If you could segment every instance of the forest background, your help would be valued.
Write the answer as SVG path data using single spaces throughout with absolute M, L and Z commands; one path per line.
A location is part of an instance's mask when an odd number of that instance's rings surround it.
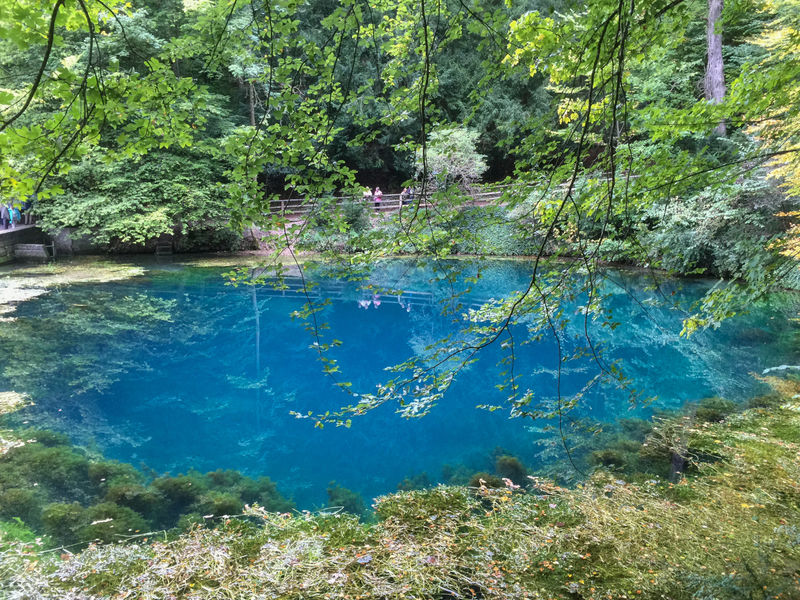
M 243 227 L 252 223 L 274 236 L 273 246 L 379 254 L 566 254 L 760 282 L 786 280 L 773 252 L 786 242 L 797 192 L 796 2 L 652 2 L 644 4 L 527 2 L 523 3 L 285 2 L 140 2 L 115 5 L 85 0 L 74 2 L 16 2 L 2 7 L 2 125 L 0 129 L 0 176 L 3 198 L 21 203 L 37 192 L 36 212 L 45 230 L 71 229 L 109 250 L 122 251 L 167 234 L 183 249 L 235 248 Z M 407 216 L 376 226 L 358 205 L 333 206 L 324 199 L 337 194 L 360 198 L 364 186 L 382 186 L 385 193 L 420 183 L 439 195 L 432 207 L 417 203 Z M 458 155 L 477 167 L 484 181 L 514 183 L 498 205 L 476 208 L 446 184 L 457 181 Z M 304 197 L 313 216 L 303 226 L 270 211 L 270 199 Z

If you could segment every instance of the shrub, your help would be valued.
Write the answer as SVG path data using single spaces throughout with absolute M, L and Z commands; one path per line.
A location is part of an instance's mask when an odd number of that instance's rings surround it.
M 87 508 L 84 514 L 88 523 L 78 531 L 81 541 L 92 541 L 97 540 L 105 542 L 118 541 L 124 538 L 149 529 L 149 525 L 138 513 L 127 507 L 120 506 L 111 502 L 104 502 Z
M 363 203 L 355 202 L 347 202 L 342 205 L 342 211 L 345 222 L 348 224 L 350 230 L 359 233 L 370 229 L 370 220 L 369 211 Z
M 502 207 L 471 207 L 463 210 L 451 224 L 454 231 L 452 237 L 457 241 L 452 251 L 463 254 L 479 254 L 512 256 L 533 255 L 538 249 L 533 231 L 514 218 Z
M 360 494 L 349 489 L 338 485 L 332 481 L 327 488 L 328 504 L 331 507 L 340 507 L 347 512 L 362 517 L 366 515 L 367 509 L 363 499 Z
M 44 531 L 62 544 L 67 545 L 81 541 L 80 532 L 89 522 L 87 518 L 86 511 L 79 503 L 52 503 L 44 507 L 42 514 L 42 521 Z
M 495 462 L 495 472 L 502 478 L 509 478 L 515 485 L 526 486 L 529 480 L 527 479 L 528 471 L 519 459 L 511 455 L 502 455 L 497 458 Z

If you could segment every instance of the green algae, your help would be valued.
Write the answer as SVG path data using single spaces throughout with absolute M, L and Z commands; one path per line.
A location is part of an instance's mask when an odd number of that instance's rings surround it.
M 16 309 L 16 305 L 38 297 L 62 286 L 84 283 L 101 283 L 124 280 L 143 275 L 146 269 L 142 266 L 95 259 L 91 260 L 80 260 L 39 265 L 24 265 L 0 270 L 0 315 L 3 320 L 8 321 L 14 319 L 10 316 Z
M 10 414 L 29 404 L 31 399 L 26 395 L 11 391 L 0 392 L 0 417 Z M 18 437 L 12 430 L 4 429 L 0 429 L 0 457 L 13 448 L 22 446 L 25 442 Z
M 4 392 L 0 392 L 0 416 L 8 414 L 17 410 L 29 402 L 29 398 L 25 395 L 12 391 L 6 391 Z

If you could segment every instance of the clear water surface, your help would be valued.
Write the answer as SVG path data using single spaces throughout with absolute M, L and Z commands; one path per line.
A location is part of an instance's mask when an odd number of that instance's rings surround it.
M 437 481 L 445 464 L 486 470 L 492 449 L 501 447 L 534 466 L 540 459 L 541 423 L 509 418 L 508 412 L 479 410 L 475 405 L 501 402 L 502 394 L 496 390 L 503 350 L 493 347 L 461 374 L 443 401 L 424 419 L 400 419 L 389 404 L 354 420 L 352 427 L 315 429 L 311 421 L 294 419 L 288 412 L 334 410 L 350 401 L 323 372 L 303 323 L 288 316 L 305 302 L 297 280 L 288 278 L 289 289 L 226 285 L 225 269 L 159 263 L 147 265 L 146 275 L 119 282 L 67 286 L 20 305 L 13 323 L 4 323 L 0 337 L 0 388 L 30 393 L 36 404 L 14 417 L 16 423 L 61 430 L 110 457 L 164 473 L 231 468 L 253 476 L 268 475 L 304 509 L 325 504 L 325 486 L 333 480 L 368 497 L 395 490 L 400 479 L 424 472 Z M 751 373 L 798 359 L 788 307 L 764 306 L 688 340 L 678 337 L 684 313 L 660 305 L 645 276 L 612 271 L 606 288 L 619 326 L 610 338 L 607 328 L 594 334 L 607 345 L 607 358 L 619 359 L 637 389 L 656 399 L 647 407 L 631 407 L 627 394 L 611 387 L 594 388 L 575 415 L 607 422 L 711 396 L 742 400 L 762 389 Z M 369 391 L 389 377 L 383 368 L 406 359 L 455 329 L 452 315 L 441 314 L 451 287 L 433 280 L 430 269 L 399 260 L 379 266 L 366 282 L 349 282 L 317 276 L 312 296 L 332 299 L 318 317 L 331 327 L 324 335 L 344 342 L 334 351 L 345 378 L 358 390 Z M 516 371 L 542 398 L 553 397 L 557 360 L 552 339 L 518 347 Z M 462 302 L 475 303 L 525 287 L 531 264 L 517 261 L 493 261 Z M 573 393 L 597 373 L 591 364 L 578 362 L 566 366 L 561 385 L 565 394 Z M 666 294 L 687 302 L 702 295 L 709 282 L 664 282 Z M 402 295 L 374 294 L 371 284 L 404 291 Z M 575 328 L 583 324 L 576 301 Z M 515 337 L 524 339 L 524 326 L 519 325 Z

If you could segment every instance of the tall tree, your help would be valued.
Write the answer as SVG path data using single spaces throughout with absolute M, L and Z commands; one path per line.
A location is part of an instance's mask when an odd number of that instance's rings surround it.
M 722 36 L 719 30 L 719 21 L 721 17 L 723 8 L 723 0 L 708 0 L 707 35 L 707 65 L 704 83 L 705 98 L 713 104 L 718 104 L 722 102 L 726 90 L 725 86 L 722 47 Z M 715 128 L 714 133 L 722 136 L 726 136 L 726 124 L 723 119 Z

